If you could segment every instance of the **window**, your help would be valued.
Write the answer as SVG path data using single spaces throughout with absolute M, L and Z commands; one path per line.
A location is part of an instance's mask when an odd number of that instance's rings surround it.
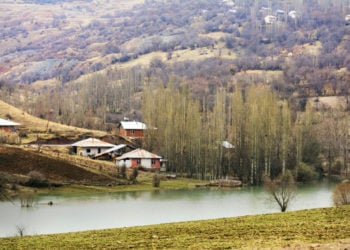
M 130 129 L 130 133 L 133 134 L 135 133 L 135 130 L 132 129 L 131 131 Z
M 88 147 L 86 150 L 87 153 L 90 153 L 91 151 L 90 147 L 89 149 Z
M 152 159 L 151 162 L 152 165 L 155 165 L 156 164 L 156 160 L 154 159 Z
M 136 162 L 137 164 L 141 164 L 141 159 L 137 159 Z

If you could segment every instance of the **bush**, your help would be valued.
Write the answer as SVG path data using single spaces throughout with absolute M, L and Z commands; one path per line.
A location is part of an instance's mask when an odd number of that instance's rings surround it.
M 336 161 L 336 162 L 332 169 L 331 170 L 331 174 L 338 175 L 342 174 L 341 173 L 342 163 L 340 161 Z
M 32 171 L 28 173 L 29 179 L 25 184 L 28 186 L 33 187 L 48 187 L 49 185 L 49 184 L 45 176 L 41 173 L 37 171 Z
M 135 182 L 136 184 L 136 180 L 138 175 L 138 168 L 133 168 L 133 170 L 129 178 L 130 182 L 134 184 Z
M 11 190 L 14 191 L 18 191 L 18 187 L 14 182 L 11 186 Z
M 156 188 L 160 187 L 160 183 L 161 179 L 159 175 L 158 174 L 154 174 L 153 177 L 153 182 L 152 180 L 153 186 L 154 187 L 158 187 Z
M 1 133 L 0 131 L 0 143 L 5 144 L 18 144 L 20 143 L 20 139 L 18 135 L 15 133 L 11 134 Z
M 298 182 L 308 182 L 314 180 L 318 177 L 317 173 L 314 167 L 311 165 L 304 163 L 300 163 L 298 170 L 297 179 Z
M 126 179 L 127 175 L 126 174 L 126 166 L 124 165 L 122 165 L 119 170 L 120 171 L 120 175 L 119 175 L 122 179 Z
M 348 180 L 342 183 L 337 185 L 333 190 L 333 202 L 335 206 L 348 205 L 350 204 L 350 181 Z

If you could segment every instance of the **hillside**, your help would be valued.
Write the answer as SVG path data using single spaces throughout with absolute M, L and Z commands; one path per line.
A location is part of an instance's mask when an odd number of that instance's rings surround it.
M 232 218 L 191 222 L 186 222 L 137 227 L 80 232 L 76 233 L 5 238 L 0 238 L 0 249 L 72 249 L 193 249 L 306 249 L 315 249 L 319 250 L 330 249 L 348 249 L 350 245 L 350 233 L 349 229 L 350 219 L 350 206 L 341 206 L 343 207 L 306 210 L 302 211 Z
M 100 137 L 106 135 L 106 132 L 101 131 L 91 130 L 69 126 L 53 122 L 35 117 L 0 100 L 0 117 L 5 119 L 8 118 L 16 122 L 21 124 L 19 129 L 24 137 L 22 137 L 22 143 L 26 143 L 36 141 L 39 139 L 44 139 L 46 140 L 55 138 L 64 140 L 65 143 L 68 140 L 73 140 L 83 136 L 91 136 Z
M 199 178 L 213 178 L 231 175 L 253 184 L 261 183 L 264 173 L 274 177 L 288 169 L 298 174 L 297 179 L 305 181 L 324 175 L 344 175 L 349 172 L 348 139 L 345 135 L 349 131 L 350 89 L 349 22 L 346 18 L 350 12 L 349 6 L 342 1 L 216 0 L 170 0 L 128 1 L 28 0 L 14 1 L 8 0 L 0 4 L 4 12 L 0 24 L 4 31 L 1 35 L 0 68 L 0 99 L 46 121 L 41 126 L 42 133 L 37 132 L 40 126 L 33 125 L 33 130 L 21 132 L 23 142 L 43 141 L 62 136 L 62 141 L 74 137 L 83 137 L 91 135 L 63 128 L 63 136 L 51 125 L 51 121 L 72 126 L 105 131 L 116 131 L 118 122 L 125 118 L 142 121 L 157 129 L 156 133 L 147 133 L 143 147 L 168 159 L 168 169 Z M 236 149 L 231 151 L 217 147 L 218 142 L 226 140 L 234 145 Z
M 186 0 L 154 1 L 133 0 L 129 1 L 90 1 L 84 2 L 75 0 L 59 1 L 30 0 L 0 2 L 0 7 L 5 10 L 0 20 L 0 26 L 5 31 L 1 34 L 0 45 L 3 49 L 0 53 L 0 99 L 24 110 L 33 115 L 65 124 L 93 129 L 109 130 L 115 127 L 106 120 L 109 114 L 134 119 L 142 119 L 140 95 L 146 85 L 186 84 L 195 99 L 205 99 L 210 109 L 212 97 L 219 88 L 224 88 L 229 92 L 255 84 L 266 84 L 281 97 L 291 100 L 296 109 L 303 109 L 304 99 L 309 97 L 349 95 L 350 68 L 348 51 L 350 45 L 349 26 L 345 19 L 350 10 L 343 2 L 315 1 L 254 1 L 209 0 L 195 1 Z
M 99 172 L 90 167 L 90 169 L 79 166 L 74 162 L 65 160 L 64 157 L 57 156 L 51 157 L 47 155 L 41 154 L 35 151 L 16 147 L 12 147 L 0 146 L 0 172 L 3 178 L 7 179 L 8 183 L 24 184 L 29 178 L 30 172 L 34 171 L 41 174 L 49 183 L 62 184 L 88 184 L 92 185 L 100 184 L 105 185 L 116 181 L 115 179 L 106 175 L 106 173 Z
M 348 59 L 344 53 L 348 50 L 349 42 L 345 18 L 350 10 L 340 1 L 333 3 L 325 1 L 295 1 L 288 3 L 281 1 L 222 1 L 176 1 L 148 1 L 138 0 L 113 2 L 105 0 L 84 2 L 75 0 L 63 1 L 23 0 L 19 1 L 3 1 L 0 6 L 5 12 L 0 19 L 0 27 L 4 28 L 1 35 L 0 45 L 3 49 L 0 54 L 0 66 L 1 78 L 11 83 L 29 84 L 38 82 L 47 86 L 61 82 L 65 83 L 101 70 L 114 70 L 129 69 L 133 66 L 148 66 L 154 57 L 160 57 L 167 65 L 187 61 L 202 61 L 209 59 L 228 60 L 237 67 L 238 71 L 244 71 L 248 69 L 283 70 L 285 74 L 283 80 L 293 81 L 299 85 L 306 83 L 317 91 L 314 85 L 332 85 L 333 81 L 326 74 L 330 72 L 335 74 L 348 67 Z M 321 70 L 321 82 L 317 84 L 315 72 L 305 68 Z M 272 22 L 265 20 L 269 16 L 273 16 Z M 295 71 L 302 73 L 296 76 Z M 341 78 L 347 73 L 343 72 Z

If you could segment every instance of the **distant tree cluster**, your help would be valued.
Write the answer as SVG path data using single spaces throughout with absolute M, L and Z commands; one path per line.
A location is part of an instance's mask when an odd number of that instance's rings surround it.
M 232 93 L 228 93 L 223 89 L 218 89 L 214 97 L 213 106 L 209 107 L 207 102 L 193 99 L 186 85 L 176 88 L 171 84 L 166 87 L 161 86 L 155 89 L 145 89 L 143 96 L 143 104 L 142 108 L 144 121 L 151 127 L 158 128 L 147 130 L 146 147 L 169 159 L 169 170 L 178 173 L 185 173 L 189 176 L 205 179 L 210 178 L 222 178 L 228 176 L 238 176 L 241 180 L 254 184 L 262 183 L 264 176 L 274 178 L 290 170 L 298 181 L 309 181 L 324 173 L 321 166 L 321 155 L 327 161 L 329 174 L 333 174 L 335 170 L 335 159 L 346 159 L 346 141 L 342 140 L 344 134 L 347 130 L 348 114 L 343 112 L 336 114 L 333 120 L 322 118 L 309 104 L 304 113 L 293 111 L 287 101 L 279 100 L 275 94 L 267 87 L 262 85 L 252 86 L 245 89 L 237 88 Z M 234 144 L 235 149 L 229 149 L 222 146 L 222 141 L 228 141 Z

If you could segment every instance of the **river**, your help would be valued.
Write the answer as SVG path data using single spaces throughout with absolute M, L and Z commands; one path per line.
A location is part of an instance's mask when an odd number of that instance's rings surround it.
M 19 234 L 18 228 L 22 228 L 25 235 L 47 234 L 79 231 L 155 224 L 239 216 L 279 212 L 277 204 L 271 201 L 268 196 L 261 187 L 244 187 L 236 189 L 202 188 L 190 190 L 130 192 L 103 194 L 66 196 L 62 195 L 51 195 L 37 196 L 32 207 L 22 207 L 19 199 L 12 202 L 0 202 L 0 237 L 15 236 Z M 323 183 L 319 184 L 298 186 L 296 196 L 291 202 L 288 211 L 332 206 L 332 190 L 334 184 Z M 47 205 L 51 200 L 54 205 Z

